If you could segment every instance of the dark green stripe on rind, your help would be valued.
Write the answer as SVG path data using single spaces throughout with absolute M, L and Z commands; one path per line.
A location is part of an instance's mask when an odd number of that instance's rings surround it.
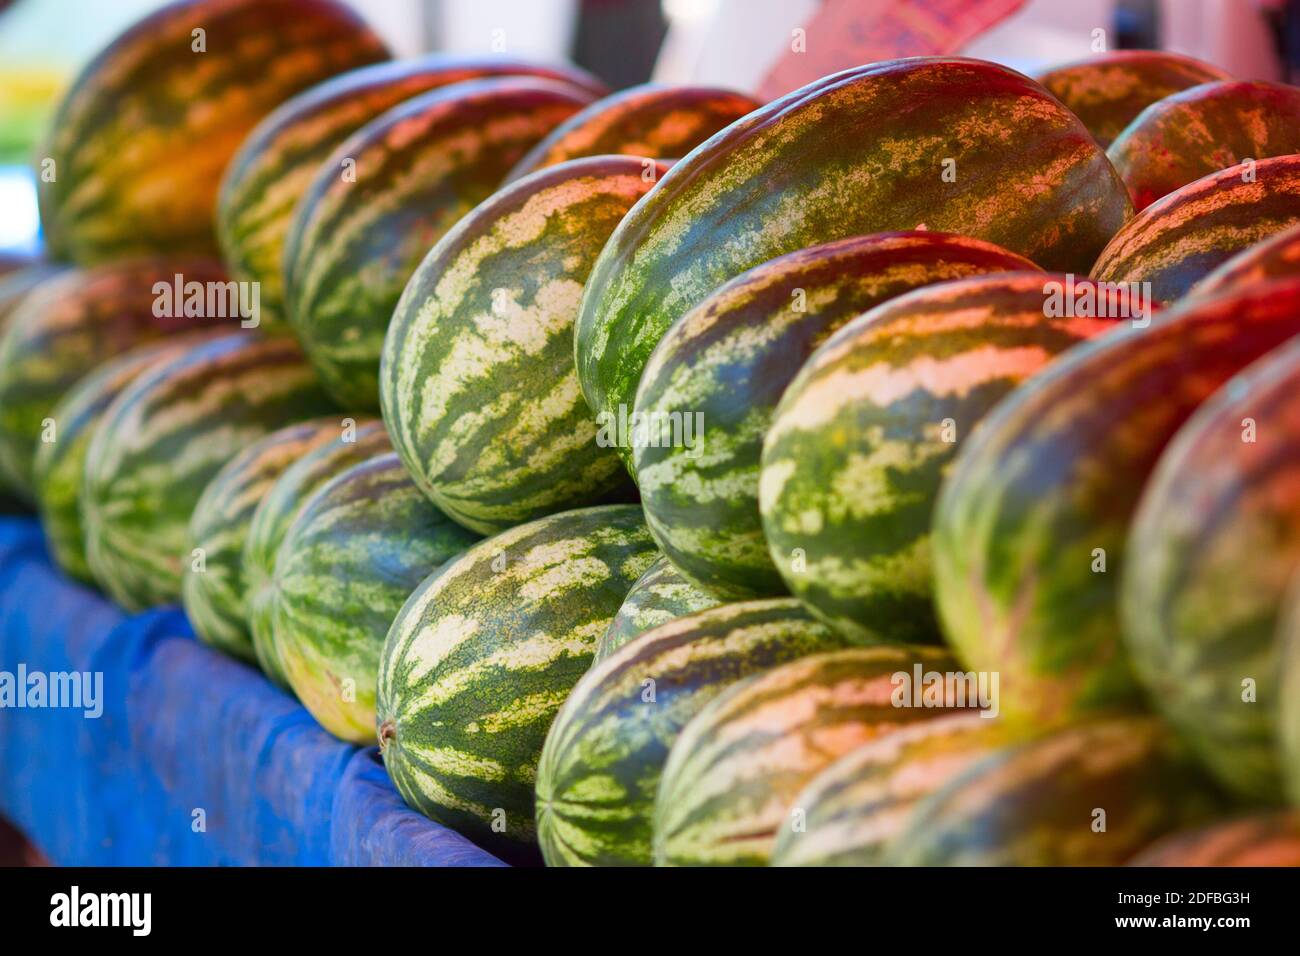
M 185 0 L 162 7 L 119 36 L 82 71 L 59 107 L 37 161 L 54 161 L 39 182 L 41 218 L 51 256 L 84 264 L 148 252 L 217 253 L 213 213 L 222 171 L 250 129 L 280 102 L 338 72 L 388 58 L 384 44 L 347 5 L 329 0 Z
M 352 466 L 392 450 L 381 421 L 363 420 L 343 429 L 341 437 L 307 453 L 288 467 L 265 494 L 252 516 L 244 546 L 242 560 L 247 598 L 247 623 L 256 659 L 263 672 L 277 685 L 287 689 L 289 685 L 274 639 L 273 615 L 275 596 L 273 577 L 277 552 L 293 520 L 317 489 Z
M 1246 287 L 1275 279 L 1300 277 L 1300 224 L 1286 229 L 1241 251 L 1226 261 L 1194 286 L 1191 293 L 1198 297 L 1205 297 Z
M 182 603 L 199 639 L 234 656 L 250 661 L 256 659 L 247 625 L 247 597 L 243 550 L 253 512 L 282 472 L 309 450 L 341 435 L 344 427 L 340 415 L 287 426 L 266 436 L 235 456 L 212 478 L 197 503 L 190 518 L 187 554 L 203 556 L 183 566 Z
M 1295 451 L 1300 428 L 1300 343 L 1293 342 L 1249 367 L 1192 416 L 1166 449 L 1147 484 L 1131 527 L 1122 582 L 1121 610 L 1126 648 L 1153 704 L 1185 738 L 1225 787 L 1255 800 L 1278 801 L 1284 792 L 1278 740 L 1282 674 L 1278 622 L 1286 590 L 1300 562 L 1300 458 Z
M 421 581 L 479 539 L 450 520 L 421 495 L 395 454 L 387 453 L 346 470 L 314 493 L 293 521 L 276 555 L 271 613 L 275 647 L 289 684 L 299 699 L 325 729 L 344 740 L 365 744 L 375 739 L 376 684 L 385 637 L 400 608 Z
M 885 864 L 924 866 L 1025 866 L 1120 865 L 1153 839 L 1174 830 L 1204 822 L 1222 813 L 1223 802 L 1181 752 L 1164 725 L 1154 718 L 1133 718 L 1083 724 L 1040 739 L 1008 747 L 980 761 L 916 807 L 906 828 L 890 843 Z
M 640 444 L 633 450 L 636 477 L 649 525 L 664 552 L 692 582 L 721 598 L 734 599 L 785 593 L 786 587 L 772 561 L 763 534 L 758 498 L 761 444 L 781 395 L 809 356 L 835 329 L 876 305 L 919 286 L 981 273 L 1036 269 L 1030 261 L 983 241 L 929 231 L 856 237 L 795 252 L 763 264 L 726 283 L 671 326 L 654 351 L 641 378 L 634 411 L 645 421 L 664 423 L 660 441 Z
M 1198 405 L 1240 369 L 1300 332 L 1300 280 L 1194 302 L 1162 315 L 1148 328 L 1128 326 L 1079 348 L 1014 392 L 989 416 L 959 454 L 936 506 L 933 529 L 936 602 L 947 640 L 968 668 L 1000 673 L 1002 711 L 1009 718 L 1041 726 L 1078 717 L 1086 711 L 1138 705 L 1137 685 L 1119 637 L 1119 585 L 1131 557 L 1124 544 L 1139 496 L 1163 448 Z
M 714 607 L 720 602 L 695 588 L 673 567 L 666 557 L 661 557 L 654 562 L 632 586 L 606 631 L 597 644 L 594 660 L 599 662 L 647 631 L 676 618 Z
M 1080 118 L 1102 147 L 1106 147 L 1147 107 L 1156 101 L 1196 85 L 1232 78 L 1216 66 L 1180 54 L 1157 50 L 1119 50 L 1055 68 L 1037 77 L 1038 81 Z
M 171 290 L 178 273 L 186 283 L 224 283 L 224 270 L 216 261 L 204 259 L 148 257 L 62 273 L 34 287 L 14 310 L 0 344 L 0 468 L 17 491 L 32 501 L 32 457 L 48 432 L 44 421 L 67 390 L 102 361 L 145 342 L 192 329 L 217 326 L 236 328 L 239 318 L 184 314 L 180 303 L 172 303 L 169 293 L 163 300 L 154 284 L 162 282 Z
M 612 235 L 588 282 L 576 335 L 578 370 L 585 396 L 595 412 L 630 411 L 644 364 L 668 327 L 722 283 L 767 260 L 821 242 L 882 231 L 919 228 L 964 234 L 995 242 L 1047 268 L 1084 272 L 1095 254 L 1133 213 L 1125 188 L 1084 126 L 1035 82 L 995 64 L 960 58 L 912 58 L 859 67 L 818 81 L 768 105 L 716 134 L 675 165 Z
M 320 84 L 282 104 L 251 132 L 225 170 L 218 202 L 217 227 L 223 256 L 237 279 L 260 283 L 262 329 L 276 328 L 285 322 L 282 268 L 285 241 L 295 205 L 333 150 L 357 129 L 403 101 L 427 91 L 471 79 L 502 75 L 530 75 L 567 81 L 601 95 L 603 88 L 598 81 L 576 68 L 544 65 L 502 56 L 462 56 L 435 54 L 419 58 L 377 64 L 350 71 Z
M 598 101 L 571 117 L 546 136 L 508 173 L 507 183 L 537 170 L 579 158 L 611 154 L 619 154 L 669 159 L 683 156 L 714 133 L 762 106 L 760 102 L 743 94 L 723 89 L 687 86 L 674 87 L 646 84 L 629 88 Z
M 611 231 L 666 169 L 651 159 L 612 156 L 582 159 L 540 171 L 502 189 L 465 216 L 428 254 L 408 284 L 389 325 L 380 372 L 380 392 L 385 420 L 396 447 L 417 483 L 442 510 L 467 527 L 490 534 L 551 513 L 629 495 L 627 476 L 614 449 L 602 445 L 595 420 L 580 391 L 573 363 L 573 327 L 587 276 Z
M 549 726 L 570 691 L 591 664 L 593 649 L 627 592 L 658 554 L 637 505 L 612 505 L 561 513 L 523 525 L 480 543 L 419 586 L 395 620 L 385 647 L 380 676 L 378 714 L 385 765 L 399 792 L 409 805 L 494 850 L 515 854 L 535 843 L 534 794 L 538 763 Z
M 549 865 L 649 865 L 652 861 L 652 824 L 655 793 L 668 752 L 684 725 L 711 700 L 737 680 L 800 657 L 843 647 L 843 640 L 809 616 L 796 601 L 788 598 L 727 605 L 682 617 L 649 631 L 635 644 L 594 665 L 576 686 L 550 728 L 537 774 L 537 824 L 543 855 Z
M 838 330 L 808 361 L 780 401 L 764 443 L 760 481 L 760 507 L 770 554 L 787 585 L 815 614 L 851 637 L 931 642 L 938 636 L 931 596 L 930 524 L 934 503 L 954 455 L 993 405 L 1062 351 L 1117 324 L 1115 319 L 1048 315 L 1055 298 L 1066 299 L 1067 276 L 1017 273 L 965 279 L 919 289 L 883 304 Z M 1075 280 L 1075 289 L 1090 287 L 1088 280 Z
M 317 171 L 316 177 L 298 204 L 285 247 L 286 291 L 290 322 L 327 388 L 345 408 L 378 408 L 378 368 L 385 332 L 405 284 L 431 246 L 471 209 L 495 192 L 504 173 L 543 135 L 595 97 L 582 87 L 549 79 L 499 78 L 464 82 L 416 96 L 371 121 L 342 143 Z
M 1090 273 L 1095 279 L 1113 282 L 1149 282 L 1155 299 L 1169 302 L 1187 293 L 1201 279 L 1242 250 L 1300 222 L 1300 154 L 1262 160 L 1225 169 L 1188 184 L 1146 208 L 1117 233 L 1098 258 Z
M 843 756 L 818 774 L 793 801 L 786 823 L 780 829 L 770 864 L 774 866 L 880 866 L 889 845 L 904 827 L 917 803 L 1007 741 L 1006 727 L 994 717 L 962 712 L 902 727 Z
M 940 673 L 955 669 L 951 657 L 942 649 L 902 645 L 856 648 L 813 655 L 747 678 L 715 698 L 687 724 L 670 751 L 655 802 L 654 859 L 656 865 L 767 865 L 780 827 L 785 824 L 793 800 L 815 775 L 847 752 L 910 723 L 952 713 L 950 698 L 941 694 L 935 700 L 936 706 L 922 706 L 918 697 L 907 696 L 900 674 L 912 679 L 915 668 Z
M 81 497 L 87 451 L 103 416 L 115 398 L 144 371 L 154 365 L 177 357 L 206 337 L 216 337 L 222 333 L 195 333 L 164 341 L 148 343 L 104 363 L 76 383 L 49 413 L 55 423 L 57 440 L 39 445 L 33 461 L 33 484 L 45 536 L 52 555 L 63 571 L 79 581 L 92 584 L 93 578 L 86 557 L 84 528 L 81 515 Z
M 109 406 L 89 448 L 82 503 L 88 561 L 97 583 L 128 611 L 179 600 L 180 590 L 188 523 L 193 508 L 209 481 L 229 459 L 269 432 L 288 424 L 327 412 L 331 406 L 295 344 L 287 340 L 265 340 L 244 331 L 221 337 L 140 374 Z
M 1249 159 L 1257 160 L 1300 152 L 1300 89 L 1282 84 L 1262 82 L 1220 81 L 1197 86 L 1162 100 L 1145 109 L 1108 149 L 1107 155 L 1129 189 L 1138 211 L 1182 186 Z

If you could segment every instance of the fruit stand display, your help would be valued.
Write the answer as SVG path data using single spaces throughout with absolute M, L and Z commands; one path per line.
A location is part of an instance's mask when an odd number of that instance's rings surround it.
M 574 865 L 1097 865 L 1300 861 L 1300 577 L 1300 403 L 1300 91 L 1157 50 L 1106 53 L 1032 77 L 984 60 L 933 55 L 857 65 L 769 101 L 717 88 L 642 86 L 614 93 L 578 67 L 444 54 L 397 63 L 361 19 L 333 0 L 179 0 L 114 41 L 73 84 L 42 147 L 45 260 L 0 280 L 0 477 L 18 512 L 0 519 L 0 808 L 55 862 L 175 864 Z

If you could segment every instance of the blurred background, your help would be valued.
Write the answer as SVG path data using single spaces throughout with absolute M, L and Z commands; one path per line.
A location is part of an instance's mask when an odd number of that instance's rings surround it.
M 821 74 L 841 67 L 831 56 L 852 57 L 855 44 L 861 47 L 860 63 L 878 59 L 863 21 L 913 4 L 933 10 L 948 23 L 967 13 L 979 22 L 978 35 L 952 45 L 969 55 L 999 61 L 1027 73 L 1092 54 L 1100 41 L 1106 48 L 1163 47 L 1214 62 L 1241 78 L 1290 79 L 1300 63 L 1300 0 L 889 0 L 350 0 L 402 56 L 428 51 L 487 52 L 576 61 L 618 89 L 652 79 L 666 83 L 702 82 L 756 92 L 790 50 L 792 31 L 818 21 L 821 33 L 808 26 L 806 61 L 828 63 Z M 0 255 L 27 254 L 39 246 L 39 226 L 30 164 L 58 96 L 84 63 L 126 26 L 162 4 L 162 0 L 0 0 Z

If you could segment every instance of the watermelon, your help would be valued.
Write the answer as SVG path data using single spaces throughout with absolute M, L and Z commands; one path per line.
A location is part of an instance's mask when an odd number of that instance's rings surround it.
M 49 140 L 40 152 L 39 196 L 41 219 L 50 256 L 86 264 L 151 252 L 215 254 L 214 207 L 222 172 L 249 130 L 280 102 L 338 72 L 389 58 L 385 45 L 345 4 L 330 0 L 183 0 L 165 5 L 120 35 L 81 72 L 55 112 Z
M 816 615 L 852 638 L 928 642 L 938 638 L 932 596 L 929 529 L 934 502 L 957 449 L 998 400 L 1070 346 L 1115 326 L 1115 319 L 1089 317 L 1107 309 L 1085 307 L 1084 294 L 1101 295 L 1092 282 L 1054 274 L 1011 273 L 963 279 L 922 288 L 884 303 L 839 329 L 814 353 L 782 396 L 763 444 L 760 480 L 760 511 L 770 554 L 786 584 Z
M 940 495 L 932 527 L 936 602 L 948 641 L 968 669 L 1000 673 L 1002 710 L 1005 717 L 1044 726 L 1092 711 L 1128 707 L 1140 703 L 1133 671 L 1119 640 L 1118 584 L 1130 559 L 1124 543 L 1141 491 L 1165 445 L 1196 408 L 1236 372 L 1300 331 L 1300 281 L 1287 281 L 1200 301 L 1164 313 L 1148 328 L 1127 326 L 1075 350 L 1006 398 L 962 448 Z
M 1138 211 L 1186 184 L 1246 160 L 1281 156 L 1300 152 L 1300 89 L 1288 85 L 1254 81 L 1219 81 L 1199 85 L 1159 101 L 1147 108 L 1112 144 L 1106 153 L 1128 187 Z
M 16 307 L 0 341 L 0 470 L 16 491 L 32 501 L 32 458 L 39 444 L 57 438 L 57 427 L 51 433 L 47 420 L 53 407 L 69 388 L 102 361 L 147 341 L 190 329 L 222 323 L 234 328 L 238 318 L 205 317 L 206 308 L 185 310 L 161 298 L 155 282 L 172 288 L 175 275 L 182 275 L 185 282 L 223 282 L 226 278 L 219 264 L 211 260 L 153 257 L 64 272 L 35 286 Z
M 652 861 L 652 825 L 655 791 L 669 750 L 687 722 L 722 691 L 740 679 L 797 658 L 842 647 L 843 640 L 808 615 L 795 600 L 786 598 L 730 604 L 682 617 L 649 631 L 634 644 L 597 663 L 576 685 L 552 725 L 543 750 L 537 776 L 537 825 L 542 851 L 548 865 L 649 865 Z
M 651 83 L 628 88 L 598 101 L 566 120 L 534 146 L 507 175 L 507 183 L 537 170 L 579 158 L 613 154 L 667 158 L 681 158 L 713 134 L 760 107 L 761 103 L 750 96 L 724 89 L 691 86 L 669 87 Z
M 383 651 L 378 694 L 379 739 L 386 768 L 403 799 L 412 807 L 493 850 L 512 857 L 536 853 L 534 786 L 546 732 L 565 698 L 591 663 L 593 650 L 627 592 L 657 555 L 637 505 L 608 505 L 562 513 L 537 520 L 485 540 L 421 584 L 395 619 Z
M 922 706 L 901 691 L 916 670 L 937 674 L 954 670 L 950 655 L 938 648 L 881 645 L 814 654 L 741 680 L 713 699 L 687 723 L 670 750 L 655 801 L 653 847 L 655 865 L 766 865 L 794 798 L 813 777 L 839 757 L 861 745 L 914 722 L 950 714 L 954 699 L 943 693 Z M 620 655 L 601 665 L 609 668 L 624 658 Z M 635 646 L 622 652 L 632 657 Z
M 43 262 L 36 263 L 16 268 L 0 275 L 0 343 L 3 340 L 10 316 L 30 291 L 41 283 L 62 271 L 63 267 Z M 0 509 L 8 510 L 8 506 L 19 507 L 19 503 L 9 498 L 9 482 L 2 467 L 0 467 Z
M 435 245 L 412 277 L 391 319 L 380 370 L 380 392 L 385 422 L 409 471 L 433 503 L 463 525 L 483 533 L 494 533 L 545 515 L 626 495 L 627 476 L 615 451 L 603 442 L 578 386 L 573 357 L 573 326 L 587 274 L 612 230 L 665 169 L 653 161 L 627 156 L 604 156 L 577 160 L 542 170 L 507 186 L 469 213 Z
M 279 329 L 285 321 L 282 276 L 283 246 L 296 202 L 310 185 L 318 168 L 349 135 L 384 112 L 421 93 L 471 79 L 504 75 L 526 75 L 565 80 L 600 95 L 605 91 L 598 81 L 576 68 L 544 65 L 502 56 L 487 57 L 434 54 L 418 58 L 363 66 L 321 83 L 283 103 L 249 134 L 227 167 L 221 183 L 217 211 L 217 227 L 222 253 L 236 279 L 260 283 L 262 327 L 266 330 Z
M 87 450 L 81 502 L 88 562 L 96 582 L 128 611 L 179 600 L 183 565 L 196 559 L 185 552 L 188 520 L 206 485 L 229 459 L 264 435 L 287 424 L 330 411 L 330 406 L 296 345 L 288 340 L 263 340 L 251 331 L 242 331 L 210 340 L 142 373 L 108 406 Z
M 1237 253 L 1202 279 L 1193 287 L 1192 294 L 1199 296 L 1209 296 L 1274 279 L 1300 276 L 1300 222 Z
M 290 687 L 317 721 L 338 738 L 362 744 L 374 742 L 376 687 L 381 651 L 390 625 L 410 593 L 429 575 L 479 539 L 451 521 L 422 496 L 394 453 L 385 453 L 349 468 L 318 489 L 304 504 L 289 526 L 276 556 L 269 612 L 275 649 Z
M 1300 815 L 1294 812 L 1266 812 L 1218 823 L 1186 833 L 1172 834 L 1148 847 L 1128 863 L 1132 866 L 1173 867 L 1300 867 Z
M 341 436 L 346 424 L 338 415 L 288 425 L 258 440 L 228 461 L 206 486 L 190 517 L 186 555 L 202 554 L 202 560 L 187 563 L 182 582 L 182 604 L 199 639 L 235 657 L 253 662 L 255 655 L 247 623 L 246 579 L 244 573 L 243 550 L 253 512 L 278 477 L 303 454 Z
M 386 431 L 378 420 L 355 421 L 350 425 L 345 425 L 339 437 L 306 453 L 284 470 L 257 504 L 249 523 L 242 556 L 247 623 L 255 657 L 263 672 L 277 685 L 288 690 L 289 684 L 274 641 L 273 613 L 275 596 L 273 580 L 276 554 L 294 518 L 317 489 L 349 468 L 391 450 Z
M 1253 364 L 1197 410 L 1164 451 L 1144 491 L 1131 527 L 1121 585 L 1121 610 L 1125 645 L 1152 701 L 1227 789 L 1258 801 L 1280 801 L 1284 789 L 1278 739 L 1283 674 L 1279 619 L 1287 587 L 1300 562 L 1300 461 L 1293 451 L 1300 428 L 1300 342 L 1293 341 Z
M 1094 279 L 1115 283 L 1147 282 L 1155 299 L 1169 302 L 1182 296 L 1211 271 L 1241 251 L 1300 222 L 1300 154 L 1240 164 L 1209 175 L 1180 188 L 1145 209 L 1118 232 L 1102 252 L 1090 272 Z
M 1281 691 L 1279 705 L 1279 748 L 1286 791 L 1292 805 L 1300 808 L 1300 573 L 1292 581 L 1281 612 L 1278 630 L 1280 681 Z
M 1038 76 L 1037 80 L 1082 120 L 1099 144 L 1105 149 L 1146 108 L 1157 101 L 1193 86 L 1230 78 L 1229 74 L 1212 65 L 1181 54 L 1158 50 L 1118 50 L 1054 68 Z
M 917 804 L 908 821 L 888 843 L 883 861 L 888 865 L 937 866 L 1115 866 L 1123 863 L 1153 839 L 1178 829 L 1206 822 L 1223 810 L 1223 800 L 1182 752 L 1164 725 L 1155 718 L 1132 717 L 1087 722 L 1044 737 L 1009 745 L 982 759 Z
M 599 662 L 647 631 L 674 619 L 717 606 L 716 599 L 700 591 L 688 582 L 665 557 L 659 557 L 631 587 L 605 633 L 601 637 L 595 650 L 594 661 Z
M 364 410 L 378 408 L 378 369 L 385 331 L 405 285 L 429 248 L 463 216 L 495 191 L 503 175 L 541 136 L 595 98 L 589 90 L 574 84 L 541 78 L 509 77 L 461 82 L 414 97 L 374 119 L 348 138 L 322 163 L 297 206 L 285 244 L 285 289 L 290 323 L 329 391 L 343 407 Z
M 115 398 L 145 370 L 159 363 L 173 359 L 207 339 L 219 336 L 220 332 L 196 332 L 141 345 L 100 365 L 74 385 L 53 408 L 49 416 L 55 424 L 57 440 L 39 445 L 33 461 L 33 486 L 47 543 L 54 560 L 70 576 L 84 583 L 94 583 L 86 556 L 80 498 L 87 451 L 100 421 Z
M 972 712 L 961 712 L 908 725 L 852 750 L 817 774 L 791 803 L 791 810 L 779 832 L 770 863 L 774 866 L 880 866 L 890 843 L 905 826 L 916 804 L 1005 743 L 1009 735 L 1003 722 Z
M 618 418 L 620 407 L 630 413 L 642 370 L 656 344 L 672 323 L 724 282 L 765 261 L 822 242 L 888 230 L 926 229 L 964 234 L 998 243 L 1046 268 L 1085 272 L 1098 251 L 1133 212 L 1125 188 L 1083 125 L 1036 83 L 1002 66 L 970 59 L 919 57 L 867 65 L 827 77 L 773 102 L 720 132 L 670 169 L 658 186 L 620 225 L 603 251 L 587 285 L 575 334 L 579 379 L 592 410 Z
M 670 327 L 650 357 L 637 392 L 635 413 L 642 422 L 701 426 L 688 443 L 667 428 L 633 448 L 635 472 L 649 526 L 663 550 L 685 576 L 703 590 L 729 600 L 784 593 L 786 589 L 764 541 L 758 499 L 759 472 L 762 442 L 778 400 L 807 358 L 835 329 L 881 302 L 920 286 L 976 274 L 1037 268 L 1026 259 L 986 242 L 934 232 L 909 232 L 856 237 L 797 251 L 758 266 L 721 286 Z
M 67 269 L 64 265 L 39 261 L 0 275 L 0 335 L 2 335 L 12 313 L 28 293 L 46 280 L 57 275 Z

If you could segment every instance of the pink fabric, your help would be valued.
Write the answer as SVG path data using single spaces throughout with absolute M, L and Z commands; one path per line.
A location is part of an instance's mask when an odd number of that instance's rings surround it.
M 910 56 L 951 54 L 1022 7 L 1025 0 L 826 0 L 805 27 L 806 52 L 796 52 L 793 36 L 790 48 L 766 76 L 759 91 L 764 100 L 776 98 L 828 74 L 872 62 Z

